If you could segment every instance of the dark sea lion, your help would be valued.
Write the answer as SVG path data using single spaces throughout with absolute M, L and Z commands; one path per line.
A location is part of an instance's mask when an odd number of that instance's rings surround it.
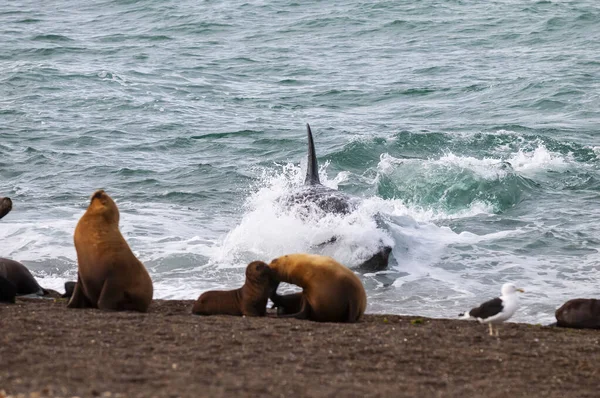
M 310 254 L 290 254 L 272 260 L 269 265 L 277 282 L 284 282 L 296 285 L 302 288 L 302 292 L 283 296 L 278 295 L 274 289 L 271 299 L 278 310 L 280 316 L 324 322 L 355 322 L 359 320 L 366 310 L 367 298 L 364 288 L 359 278 L 350 270 L 330 257 Z
M 4 277 L 0 276 L 0 302 L 11 303 L 15 303 L 15 297 L 17 293 L 16 288 L 14 284 Z
M 66 293 L 62 295 L 54 290 L 41 287 L 26 266 L 16 261 L 4 258 L 0 258 L 0 276 L 8 281 L 14 286 L 16 296 L 32 295 L 43 296 L 49 298 L 71 297 L 72 291 L 72 287 L 69 293 L 66 286 L 71 284 L 74 286 L 75 282 L 66 282 L 65 285 Z
M 361 202 L 359 198 L 351 196 L 341 191 L 329 188 L 321 184 L 318 173 L 318 165 L 312 132 L 309 124 L 307 124 L 308 146 L 308 154 L 307 171 L 304 186 L 291 194 L 283 198 L 287 203 L 300 204 L 306 204 L 311 203 L 316 204 L 323 212 L 338 214 L 348 214 L 355 210 Z M 358 266 L 359 270 L 365 272 L 373 272 L 382 270 L 387 268 L 392 248 L 383 244 L 383 241 L 377 251 L 368 259 Z M 338 238 L 334 236 L 330 239 L 319 246 L 325 245 L 335 242 Z M 382 221 L 378 215 L 376 220 L 379 226 Z
M 12 202 L 10 198 L 6 197 L 0 197 L 0 219 L 1 219 L 11 211 L 12 207 Z
M 270 296 L 275 283 L 272 277 L 272 272 L 268 265 L 261 261 L 254 261 L 249 264 L 246 269 L 246 277 L 244 285 L 240 288 L 234 290 L 224 291 L 210 291 L 202 293 L 194 304 L 192 311 L 193 314 L 206 315 L 265 316 L 267 302 Z
M 594 299 L 574 299 L 568 301 L 559 308 L 555 313 L 557 321 L 556 326 L 583 329 L 600 329 L 600 300 Z
M 144 265 L 136 258 L 119 230 L 119 210 L 111 197 L 102 190 L 98 190 L 92 195 L 89 207 L 79 221 L 75 230 L 74 239 L 78 262 L 78 278 L 71 298 L 68 305 L 69 308 L 97 308 L 105 310 L 131 310 L 145 312 L 152 301 L 153 287 L 151 279 Z
M 76 282 L 72 281 L 67 281 L 69 282 L 65 282 L 64 286 L 65 290 L 65 293 L 60 296 L 63 298 L 68 298 L 72 297 L 76 284 Z
M 0 276 L 11 282 L 15 287 L 17 296 L 22 295 L 34 294 L 42 296 L 48 292 L 39 285 L 29 270 L 22 264 L 16 261 L 4 258 L 0 258 Z

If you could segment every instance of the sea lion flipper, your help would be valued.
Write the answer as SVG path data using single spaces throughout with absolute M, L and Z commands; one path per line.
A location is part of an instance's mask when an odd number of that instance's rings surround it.
M 98 308 L 102 310 L 122 310 L 124 305 L 125 293 L 121 285 L 118 280 L 109 276 L 105 281 L 98 300 Z
M 72 295 L 67 305 L 68 308 L 90 308 L 92 307 L 87 299 L 84 294 L 80 276 L 78 275 L 77 281 L 74 287 Z
M 295 294 L 284 296 L 279 297 L 286 297 L 290 299 L 290 302 L 294 302 L 294 305 L 297 305 L 299 300 L 300 307 L 299 311 L 294 313 L 287 313 L 284 315 L 280 315 L 278 310 L 278 318 L 286 318 L 305 319 L 309 319 L 310 315 L 311 309 L 310 305 L 302 293 Z M 300 300 L 297 299 L 300 298 Z
M 275 293 L 271 296 L 274 306 L 278 308 L 277 314 L 282 315 L 295 314 L 300 312 L 302 308 L 303 300 L 303 296 L 302 292 L 295 293 L 286 295 L 279 295 Z
M 346 321 L 347 322 L 351 323 L 356 322 L 359 320 L 362 315 L 361 309 L 360 309 L 355 300 L 349 300 L 348 303 L 348 315 Z

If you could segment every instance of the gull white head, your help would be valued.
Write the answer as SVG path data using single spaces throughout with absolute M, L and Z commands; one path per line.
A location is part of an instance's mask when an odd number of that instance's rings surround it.
M 502 296 L 508 296 L 516 294 L 518 292 L 524 293 L 524 289 L 518 288 L 513 284 L 511 283 L 507 283 L 502 286 L 501 291 Z

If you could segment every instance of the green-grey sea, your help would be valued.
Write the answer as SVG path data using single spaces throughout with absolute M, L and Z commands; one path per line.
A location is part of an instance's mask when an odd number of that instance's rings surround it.
M 247 262 L 297 252 L 330 254 L 352 269 L 381 241 L 394 247 L 388 270 L 360 275 L 367 289 L 369 312 L 451 317 L 499 294 L 501 285 L 510 281 L 526 290 L 514 321 L 551 322 L 556 308 L 569 298 L 600 296 L 600 3 L 594 0 L 491 0 L 349 1 L 77 0 L 7 0 L 0 6 L 0 196 L 11 196 L 15 209 L 0 222 L 0 255 L 24 262 L 45 287 L 61 289 L 63 281 L 76 279 L 77 265 L 72 233 L 94 190 L 102 187 L 116 200 L 121 212 L 121 229 L 133 250 L 149 270 L 155 285 L 155 298 L 196 298 L 202 291 L 240 287 Z M 345 215 L 300 212 L 278 199 L 302 185 L 306 166 L 306 122 L 312 126 L 323 184 L 363 199 L 357 211 Z M 322 246 L 332 235 L 336 242 Z

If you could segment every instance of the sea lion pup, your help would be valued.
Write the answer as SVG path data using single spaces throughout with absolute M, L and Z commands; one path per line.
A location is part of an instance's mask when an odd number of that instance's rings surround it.
M 273 272 L 277 282 L 284 282 L 297 285 L 302 288 L 303 292 L 282 296 L 276 293 L 276 285 L 271 296 L 271 300 L 278 309 L 278 316 L 312 320 L 323 322 L 357 322 L 366 310 L 367 297 L 363 286 L 359 278 L 350 270 L 330 257 L 318 255 L 304 254 L 290 254 L 272 260 L 269 266 Z
M 131 310 L 145 312 L 152 301 L 153 291 L 152 281 L 143 264 L 136 258 L 119 230 L 119 210 L 111 197 L 102 190 L 98 190 L 93 194 L 88 208 L 77 224 L 74 235 L 74 240 L 78 263 L 78 278 L 71 298 L 68 304 L 68 308 L 97 308 L 105 310 Z
M 202 315 L 211 315 L 262 316 L 266 316 L 266 308 L 268 299 L 275 284 L 271 270 L 267 264 L 261 261 L 254 261 L 249 264 L 246 269 L 246 277 L 244 285 L 240 288 L 234 290 L 224 291 L 210 291 L 202 293 L 194 304 L 192 311 L 193 314 Z
M 568 301 L 559 308 L 555 313 L 557 321 L 556 326 L 562 327 L 577 328 L 600 329 L 600 300 L 592 299 L 574 299 Z
M 11 211 L 12 207 L 12 202 L 10 198 L 6 197 L 0 197 L 0 219 L 1 219 Z

